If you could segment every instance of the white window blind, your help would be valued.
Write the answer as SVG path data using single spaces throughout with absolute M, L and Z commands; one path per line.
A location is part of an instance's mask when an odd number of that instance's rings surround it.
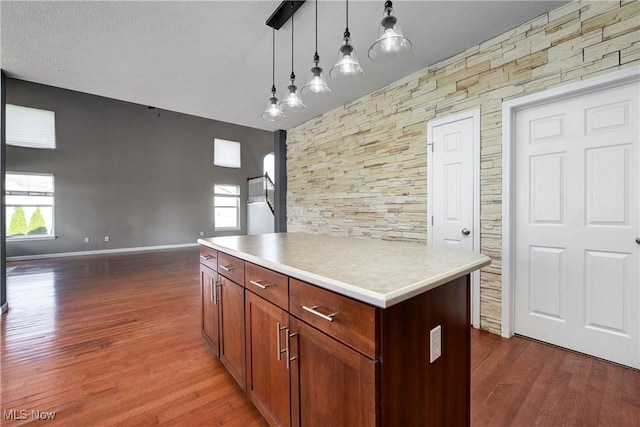
M 51 111 L 8 104 L 6 106 L 6 144 L 23 147 L 46 149 L 52 149 L 56 148 L 55 128 L 55 112 Z
M 214 165 L 219 166 L 233 168 L 241 168 L 241 151 L 240 144 L 241 143 L 217 138 L 214 141 Z

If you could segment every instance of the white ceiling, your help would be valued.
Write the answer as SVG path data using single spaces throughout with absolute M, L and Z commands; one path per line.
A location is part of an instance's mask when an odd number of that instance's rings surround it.
M 355 84 L 329 82 L 333 89 L 333 95 L 325 100 L 304 99 L 308 109 L 300 113 L 289 113 L 286 120 L 272 124 L 259 118 L 270 96 L 271 78 L 271 28 L 264 23 L 281 1 L 121 1 L 37 2 L 3 0 L 0 4 L 1 30 L 1 48 L 0 65 L 10 77 L 267 130 L 288 129 L 515 27 L 565 3 L 561 1 L 394 1 L 394 9 L 404 32 L 414 45 L 410 55 L 400 66 L 372 63 L 367 56 L 367 49 L 377 36 L 377 26 L 382 16 L 384 1 L 350 1 L 349 6 L 349 25 L 353 44 L 366 73 L 364 80 Z M 321 0 L 318 5 L 320 64 L 327 74 L 335 61 L 345 25 L 345 2 Z M 295 69 L 298 87 L 303 87 L 312 63 L 314 48 L 314 1 L 308 0 L 295 15 Z M 280 100 L 286 94 L 291 63 L 291 20 L 276 32 L 276 84 Z

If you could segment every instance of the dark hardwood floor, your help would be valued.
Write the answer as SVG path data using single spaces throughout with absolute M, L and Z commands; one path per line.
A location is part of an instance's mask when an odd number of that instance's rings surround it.
M 265 426 L 265 422 L 218 360 L 212 357 L 200 335 L 200 309 L 198 275 L 198 248 L 176 250 L 18 262 L 9 264 L 8 287 L 9 312 L 1 317 L 1 426 L 32 424 L 39 410 L 42 418 L 54 411 L 55 419 L 41 424 L 74 426 L 149 425 Z M 640 426 L 640 372 L 519 337 L 507 340 L 485 332 L 472 330 L 471 425 L 477 426 Z

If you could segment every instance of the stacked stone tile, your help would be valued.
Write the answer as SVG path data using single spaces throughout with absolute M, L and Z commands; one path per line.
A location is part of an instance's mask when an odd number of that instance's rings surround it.
M 481 111 L 481 251 L 492 258 L 493 264 L 481 271 L 481 328 L 500 334 L 501 302 L 502 102 L 517 97 L 640 64 L 640 1 L 574 1 L 481 44 L 290 130 L 287 139 L 288 192 L 287 197 L 287 224 L 290 231 L 371 237 L 381 239 L 426 242 L 429 229 L 427 210 L 427 122 L 434 118 L 479 107 Z

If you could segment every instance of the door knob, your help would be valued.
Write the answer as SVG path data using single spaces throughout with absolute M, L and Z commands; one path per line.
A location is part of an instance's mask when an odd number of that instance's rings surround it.
M 637 236 L 635 240 L 638 245 L 640 245 L 640 235 L 638 238 Z
M 466 236 L 470 234 L 470 230 L 467 228 L 463 228 L 461 231 L 462 234 Z

